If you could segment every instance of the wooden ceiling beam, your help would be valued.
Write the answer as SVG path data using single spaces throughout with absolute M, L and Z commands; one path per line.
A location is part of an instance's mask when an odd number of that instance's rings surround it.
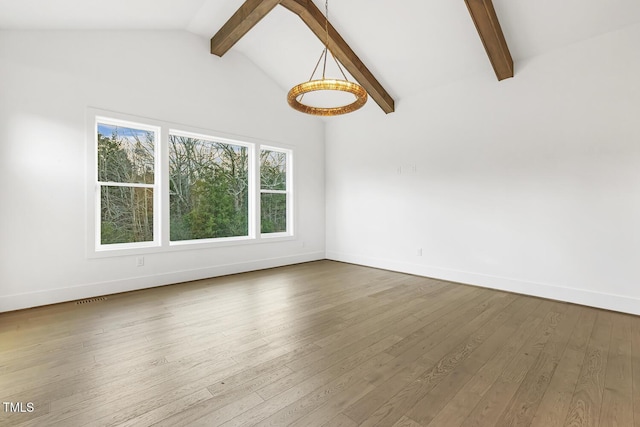
M 392 113 L 395 109 L 395 104 L 394 100 L 336 30 L 329 21 L 328 28 L 328 48 L 354 78 L 362 85 L 369 95 L 382 109 L 386 113 Z M 281 0 L 280 4 L 300 17 L 303 21 L 322 42 L 324 44 L 326 40 L 325 24 L 326 20 L 325 16 L 317 7 L 312 0 Z
M 254 26 L 274 8 L 280 3 L 280 0 L 246 0 L 243 4 L 214 36 L 211 40 L 211 53 L 221 57 Z
M 514 76 L 514 72 L 513 61 L 511 56 L 503 33 L 491 0 L 464 0 L 487 53 L 499 81 Z

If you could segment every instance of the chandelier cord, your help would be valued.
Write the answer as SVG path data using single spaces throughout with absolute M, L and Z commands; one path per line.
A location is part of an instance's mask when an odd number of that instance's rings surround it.
M 332 57 L 337 66 L 341 73 L 344 78 L 345 81 L 349 81 L 342 67 L 337 59 L 331 51 L 331 53 Z
M 311 81 L 317 70 L 320 63 L 320 62 L 326 54 L 326 50 L 323 50 L 319 58 L 311 75 L 309 79 L 309 81 Z
M 345 81 L 349 81 L 341 66 L 339 62 L 331 50 L 328 49 L 329 40 L 328 23 L 329 19 L 329 15 L 328 0 L 325 0 L 325 41 L 324 58 L 323 73 L 322 78 L 325 79 L 326 66 L 327 56 L 327 51 L 330 52 L 332 57 L 343 77 Z
M 321 60 L 322 60 L 324 55 L 326 59 L 326 48 L 321 54 L 308 81 L 312 81 L 313 77 L 315 74 L 317 70 Z M 302 94 L 301 98 L 300 96 L 300 100 L 301 102 L 305 94 Z
M 325 0 L 325 39 L 324 60 L 322 78 L 323 79 L 325 79 L 326 68 L 327 56 L 328 45 L 329 41 L 328 26 L 329 11 L 328 6 L 328 0 Z
M 325 0 L 325 46 L 319 58 L 309 79 L 310 82 L 313 78 L 321 61 L 324 59 L 323 64 L 323 68 L 322 79 L 326 79 L 326 65 L 328 52 L 331 54 L 332 58 L 336 64 L 345 81 L 349 81 L 340 63 L 331 50 L 328 49 L 329 36 L 328 31 L 328 19 L 329 15 L 328 4 L 328 0 Z
M 325 46 L 328 47 L 329 38 L 328 33 L 328 23 L 329 13 L 328 4 L 328 0 L 325 0 L 325 29 L 326 37 Z

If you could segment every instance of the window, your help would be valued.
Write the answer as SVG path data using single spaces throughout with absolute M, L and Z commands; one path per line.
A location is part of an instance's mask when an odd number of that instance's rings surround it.
M 156 176 L 156 146 L 159 132 L 157 128 L 131 123 L 124 123 L 114 120 L 100 119 L 96 125 L 97 163 L 97 196 L 99 217 L 98 224 L 98 246 L 111 245 L 123 245 L 144 246 L 157 242 L 156 224 L 154 220 L 155 214 Z
M 196 245 L 200 247 L 257 242 L 261 239 L 291 238 L 293 234 L 292 150 L 263 145 L 259 141 L 249 142 L 192 131 L 186 127 L 148 119 L 133 118 L 118 114 L 95 111 L 89 116 L 88 137 L 92 143 L 87 153 L 90 159 L 88 189 L 94 196 L 88 200 L 89 232 L 88 251 L 96 257 L 155 251 L 178 250 Z
M 270 233 L 287 233 L 289 230 L 288 221 L 290 209 L 288 205 L 289 193 L 288 174 L 289 155 L 287 151 L 270 148 L 263 148 L 260 152 L 260 193 L 261 233 L 265 234 Z
M 226 143 L 192 137 L 187 134 L 172 132 L 169 137 L 169 180 L 170 202 L 170 241 L 177 241 L 244 236 L 249 236 L 249 154 L 247 146 Z

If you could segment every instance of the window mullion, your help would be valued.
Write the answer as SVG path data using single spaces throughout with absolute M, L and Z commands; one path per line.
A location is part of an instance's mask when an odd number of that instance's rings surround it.
M 260 191 L 254 191 L 252 199 L 254 206 L 253 212 L 254 216 L 252 221 L 254 234 L 253 235 L 255 239 L 260 240 L 261 238 L 261 196 L 262 192 L 261 185 L 261 177 L 260 148 L 254 146 L 253 153 L 254 162 L 253 166 L 254 176 L 253 183 L 254 189 L 258 190 Z
M 166 125 L 162 125 L 161 130 L 159 153 L 159 162 L 158 166 L 159 174 L 157 182 L 159 186 L 160 204 L 158 211 L 159 216 L 160 236 L 160 244 L 164 247 L 168 247 L 170 243 L 170 191 L 169 150 L 169 129 Z

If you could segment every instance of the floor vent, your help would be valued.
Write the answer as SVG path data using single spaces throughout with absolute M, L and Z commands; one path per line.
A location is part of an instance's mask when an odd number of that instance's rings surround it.
M 105 297 L 101 297 L 97 298 L 93 298 L 82 300 L 76 301 L 75 305 L 81 305 L 95 302 L 104 301 L 108 298 Z

